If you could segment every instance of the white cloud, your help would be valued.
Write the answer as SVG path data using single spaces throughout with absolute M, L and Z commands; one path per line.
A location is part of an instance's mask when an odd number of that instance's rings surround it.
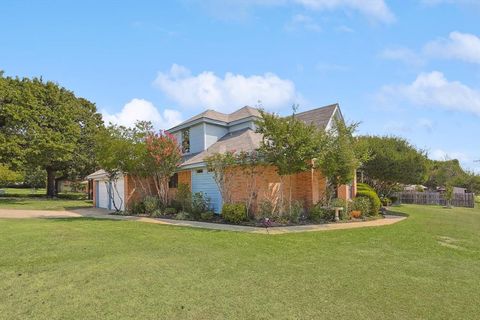
M 292 17 L 291 21 L 287 24 L 285 28 L 290 31 L 294 31 L 300 29 L 304 29 L 310 31 L 316 32 L 320 32 L 322 30 L 319 24 L 318 24 L 310 17 L 305 15 L 299 14 L 297 14 Z
M 182 121 L 181 113 L 175 110 L 167 109 L 161 112 L 150 102 L 146 100 L 134 98 L 124 106 L 120 112 L 113 114 L 109 114 L 106 110 L 102 111 L 102 115 L 105 123 L 112 123 L 129 127 L 133 126 L 136 121 L 151 121 L 155 128 L 160 129 L 167 129 L 176 125 Z
M 394 15 L 391 11 L 387 5 L 384 0 L 293 0 L 297 3 L 301 4 L 307 8 L 315 10 L 323 10 L 346 9 L 354 10 L 364 14 L 364 15 L 382 22 L 393 22 L 395 19 Z
M 450 33 L 448 39 L 440 39 L 427 43 L 424 47 L 424 53 L 429 56 L 433 57 L 462 60 L 467 62 L 480 64 L 480 38 L 474 34 L 462 33 L 455 31 Z
M 397 100 L 405 100 L 415 105 L 425 106 L 440 107 L 445 109 L 473 113 L 480 117 L 480 91 L 471 88 L 458 81 L 448 81 L 442 73 L 437 71 L 427 73 L 421 73 L 411 84 L 403 85 L 384 86 L 377 97 L 379 101 L 386 103 Z
M 414 67 L 419 67 L 424 65 L 425 63 L 424 59 L 422 58 L 412 50 L 407 48 L 400 47 L 398 48 L 388 48 L 383 51 L 380 55 L 381 58 L 391 60 L 396 60 L 400 61 L 409 66 Z
M 340 9 L 356 11 L 372 19 L 383 22 L 393 22 L 395 19 L 394 15 L 386 4 L 384 0 L 200 0 L 190 0 L 198 3 L 216 16 L 223 19 L 234 19 L 245 18 L 248 14 L 250 8 L 257 7 L 269 7 L 276 6 L 297 5 L 309 10 L 335 10 Z
M 223 78 L 210 71 L 206 71 L 202 72 L 197 75 L 192 75 L 188 69 L 175 63 L 168 72 L 160 72 L 153 84 L 173 101 L 182 107 L 191 109 L 202 110 L 206 108 L 210 108 L 226 112 L 231 111 L 246 105 L 254 105 L 261 101 L 264 106 L 269 109 L 276 109 L 283 108 L 290 105 L 299 99 L 299 95 L 296 91 L 294 83 L 287 79 L 283 79 L 272 73 L 266 73 L 263 75 L 257 75 L 245 76 L 240 74 L 226 73 Z

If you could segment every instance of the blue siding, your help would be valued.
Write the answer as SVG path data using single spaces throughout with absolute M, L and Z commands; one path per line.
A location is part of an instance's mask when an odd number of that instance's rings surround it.
M 205 150 L 205 137 L 204 124 L 202 123 L 197 125 L 196 125 L 189 128 L 190 130 L 190 153 L 196 153 Z
M 209 124 L 205 124 L 205 149 L 209 147 L 219 140 L 221 138 L 228 133 L 228 131 L 225 127 Z
M 198 169 L 192 170 L 192 193 L 202 192 L 205 196 L 209 198 L 212 206 L 215 213 L 220 213 L 222 206 L 222 201 L 220 192 L 216 183 L 213 177 L 212 173 L 208 172 L 206 168 Z M 202 170 L 204 172 L 199 173 L 198 170 Z

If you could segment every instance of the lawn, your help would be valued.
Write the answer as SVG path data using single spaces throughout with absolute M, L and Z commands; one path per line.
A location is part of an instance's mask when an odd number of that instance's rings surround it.
M 2 319 L 321 319 L 477 319 L 480 312 L 480 209 L 450 209 L 406 205 L 396 209 L 411 216 L 407 219 L 392 226 L 272 236 L 174 227 L 127 221 L 98 220 L 79 218 L 47 220 L 0 220 L 0 314 Z
M 24 197 L 18 198 L 4 197 L 0 197 L 0 209 L 25 209 L 30 210 L 34 209 L 39 210 L 66 210 L 78 208 L 92 207 L 92 201 L 82 200 L 53 199 L 39 198 L 30 198 Z

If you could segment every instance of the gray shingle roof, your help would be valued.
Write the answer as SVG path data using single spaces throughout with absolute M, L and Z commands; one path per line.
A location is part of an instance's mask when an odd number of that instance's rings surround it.
M 260 145 L 263 136 L 259 133 L 257 133 L 251 129 L 247 128 L 247 129 L 242 130 L 231 133 L 229 133 L 224 136 L 211 146 L 202 152 L 188 159 L 180 165 L 185 166 L 192 165 L 198 163 L 204 162 L 205 158 L 216 153 L 224 153 L 228 151 L 238 151 L 236 152 L 245 151 L 252 151 L 258 149 Z
M 229 151 L 252 151 L 259 148 L 262 140 L 262 135 L 250 129 L 245 129 L 235 132 L 229 133 L 224 136 L 215 143 L 205 150 L 194 155 L 188 155 L 184 158 L 184 162 L 180 165 L 183 167 L 204 162 L 205 158 L 216 153 L 223 153 Z M 319 128 L 324 129 L 326 128 L 330 120 L 334 115 L 339 104 L 333 104 L 327 106 L 295 114 L 296 118 L 309 124 L 313 124 Z M 187 123 L 203 117 L 224 122 L 231 122 L 252 116 L 261 117 L 259 110 L 251 107 L 244 107 L 228 115 L 212 110 L 208 110 L 184 122 Z
M 232 113 L 227 114 L 213 110 L 207 110 L 181 123 L 176 126 L 181 126 L 190 122 L 203 118 L 214 120 L 227 123 L 233 122 L 238 120 L 250 117 L 261 117 L 259 110 L 255 108 L 249 106 L 245 106 Z
M 319 128 L 325 129 L 327 126 L 330 120 L 333 116 L 335 111 L 339 104 L 333 104 L 327 106 L 299 113 L 295 115 L 296 118 L 308 124 L 313 124 Z

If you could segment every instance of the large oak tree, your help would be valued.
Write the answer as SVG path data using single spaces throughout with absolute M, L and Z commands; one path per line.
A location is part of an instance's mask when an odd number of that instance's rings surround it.
M 47 172 L 47 196 L 51 197 L 55 196 L 55 178 L 60 175 L 65 176 L 82 177 L 95 168 L 94 146 L 96 133 L 104 124 L 94 104 L 85 99 L 77 97 L 70 91 L 51 81 L 44 81 L 40 78 L 19 78 L 5 77 L 0 72 L 0 162 L 5 164 L 14 169 L 41 168 Z

